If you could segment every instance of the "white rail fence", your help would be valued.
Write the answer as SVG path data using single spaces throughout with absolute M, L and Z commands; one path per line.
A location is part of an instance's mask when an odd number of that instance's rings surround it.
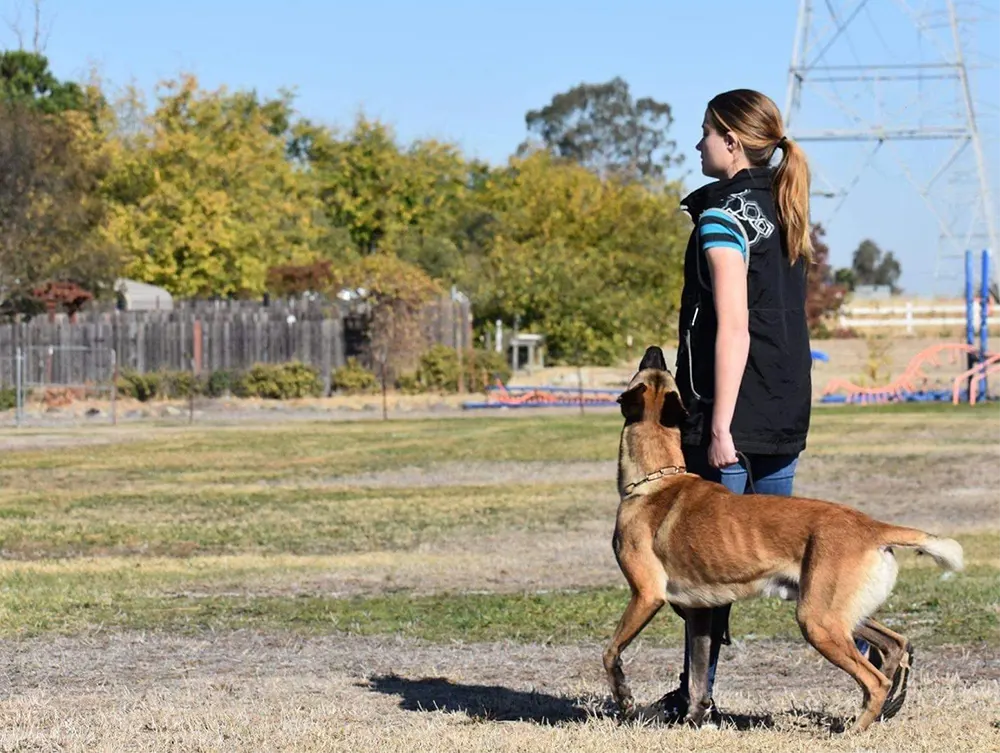
M 916 304 L 908 302 L 904 304 L 885 306 L 849 306 L 842 309 L 838 318 L 839 327 L 843 329 L 887 328 L 904 328 L 908 335 L 914 333 L 918 328 L 931 327 L 965 327 L 967 322 L 966 315 L 966 306 L 962 304 Z M 987 327 L 1000 326 L 1000 318 L 994 310 L 992 303 L 987 304 Z M 977 299 L 974 306 L 973 320 L 974 332 L 979 333 L 981 313 L 980 304 Z

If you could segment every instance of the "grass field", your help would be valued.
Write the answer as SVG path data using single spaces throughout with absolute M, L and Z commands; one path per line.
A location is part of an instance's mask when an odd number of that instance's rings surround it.
M 1000 414 L 995 408 L 903 407 L 817 409 L 796 492 L 852 504 L 883 519 L 955 535 L 966 549 L 967 570 L 954 578 L 903 552 L 899 584 L 880 617 L 915 641 L 917 661 L 910 698 L 899 717 L 858 740 L 829 734 L 855 712 L 861 696 L 850 679 L 802 643 L 788 603 L 760 600 L 736 606 L 733 619 L 734 646 L 725 648 L 715 698 L 728 716 L 722 730 L 698 732 L 655 724 L 619 724 L 610 715 L 599 653 L 629 597 L 609 547 L 616 506 L 615 463 L 620 421 L 615 412 L 379 422 L 29 430 L 0 436 L 7 449 L 0 460 L 0 638 L 5 644 L 0 750 L 570 750 L 881 750 L 1000 750 Z M 681 623 L 666 610 L 625 654 L 639 702 L 650 702 L 674 685 L 679 668 Z

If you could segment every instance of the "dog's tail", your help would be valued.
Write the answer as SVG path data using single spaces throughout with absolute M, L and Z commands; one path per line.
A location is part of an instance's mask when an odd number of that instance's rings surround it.
M 882 535 L 882 542 L 886 546 L 915 548 L 920 554 L 929 555 L 943 569 L 951 571 L 961 571 L 964 567 L 963 549 L 955 539 L 938 537 L 917 529 L 887 525 Z

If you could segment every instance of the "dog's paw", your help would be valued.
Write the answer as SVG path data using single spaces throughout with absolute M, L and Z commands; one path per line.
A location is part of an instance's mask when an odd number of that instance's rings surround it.
M 628 720 L 635 717 L 637 709 L 635 701 L 631 695 L 627 695 L 617 700 L 616 704 L 619 716 L 624 720 Z

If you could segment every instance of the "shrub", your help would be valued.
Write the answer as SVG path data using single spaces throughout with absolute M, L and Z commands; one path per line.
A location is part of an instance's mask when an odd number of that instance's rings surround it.
M 350 357 L 344 366 L 337 369 L 331 374 L 331 385 L 334 390 L 348 394 L 356 394 L 373 392 L 379 388 L 379 383 L 374 373 L 360 365 L 355 357 Z
M 6 411 L 16 408 L 16 387 L 7 387 L 0 389 L 0 411 Z
M 299 362 L 292 362 L 283 364 L 257 364 L 241 377 L 232 386 L 233 393 L 239 397 L 256 397 L 268 399 L 284 399 L 321 396 L 323 391 L 322 382 L 316 369 Z
M 123 370 L 120 374 L 116 385 L 118 396 L 129 397 L 144 402 L 151 400 L 158 395 L 161 377 L 159 373 L 153 372 L 144 374 L 129 370 Z
M 241 376 L 238 371 L 218 370 L 211 373 L 205 383 L 204 388 L 204 392 L 207 396 L 215 398 L 224 396 L 232 391 L 234 386 Z
M 167 399 L 187 398 L 203 394 L 205 390 L 204 381 L 188 371 L 164 371 L 159 374 L 160 381 L 157 392 L 158 396 Z
M 396 384 L 402 392 L 412 393 L 431 391 L 453 393 L 458 391 L 459 363 L 456 349 L 441 345 L 435 345 L 420 357 L 416 373 L 401 375 Z M 504 383 L 511 377 L 511 370 L 502 354 L 491 351 L 476 349 L 465 349 L 462 354 L 461 370 L 464 375 L 466 389 L 473 392 L 483 391 L 498 378 Z

